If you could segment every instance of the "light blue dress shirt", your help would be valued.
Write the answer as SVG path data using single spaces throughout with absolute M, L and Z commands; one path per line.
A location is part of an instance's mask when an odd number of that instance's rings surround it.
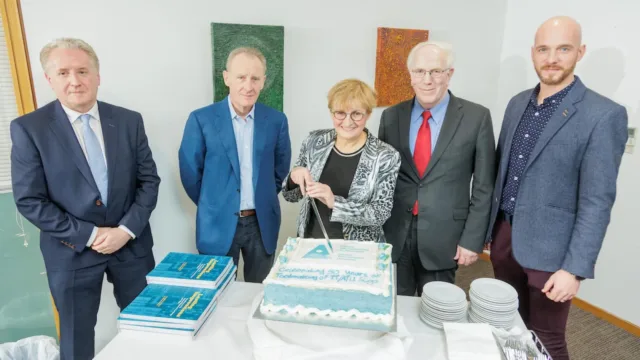
M 253 177 L 253 149 L 254 121 L 255 105 L 244 119 L 236 113 L 232 105 L 229 97 L 227 97 L 236 141 L 240 170 L 241 186 L 240 193 L 241 197 L 239 210 L 244 210 L 255 209 L 254 200 L 254 193 L 252 177 Z
M 448 91 L 442 100 L 435 106 L 431 110 L 431 117 L 428 121 L 430 126 L 431 134 L 431 147 L 432 155 L 434 150 L 443 124 L 450 98 Z M 409 144 L 412 155 L 413 155 L 419 129 L 423 121 L 422 116 L 424 109 L 417 100 L 414 100 L 414 105 L 411 113 L 410 134 Z

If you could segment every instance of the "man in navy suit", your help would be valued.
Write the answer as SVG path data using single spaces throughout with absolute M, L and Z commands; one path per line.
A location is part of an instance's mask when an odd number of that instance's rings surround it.
M 287 117 L 283 113 L 256 102 L 265 82 L 266 60 L 260 51 L 252 48 L 237 48 L 229 54 L 223 76 L 229 91 L 228 98 L 192 112 L 187 120 L 179 153 L 180 175 L 186 193 L 197 206 L 196 246 L 200 253 L 232 256 L 236 265 L 241 251 L 244 262 L 244 279 L 248 282 L 262 282 L 268 274 L 273 263 L 281 219 L 278 197 L 284 179 L 288 174 L 291 158 L 291 149 Z
M 153 243 L 149 218 L 156 205 L 160 180 L 147 140 L 141 115 L 136 112 L 98 101 L 97 92 L 100 82 L 98 58 L 90 45 L 81 40 L 64 38 L 54 41 L 43 48 L 40 57 L 46 78 L 58 99 L 31 113 L 15 119 L 10 126 L 12 145 L 11 155 L 13 192 L 17 207 L 21 214 L 40 229 L 40 243 L 52 296 L 59 314 L 61 359 L 92 359 L 94 355 L 94 334 L 104 274 L 113 285 L 115 298 L 120 309 L 125 308 L 146 286 L 145 276 L 155 265 L 152 250 Z
M 581 28 L 575 20 L 565 17 L 556 17 L 547 21 L 537 30 L 531 57 L 541 83 L 533 89 L 526 90 L 512 98 L 506 110 L 497 150 L 499 162 L 488 238 L 492 238 L 491 257 L 496 277 L 512 285 L 519 294 L 519 311 L 527 326 L 536 332 L 554 360 L 569 359 L 565 338 L 565 332 L 571 301 L 578 291 L 582 279 L 593 278 L 595 265 L 608 225 L 616 194 L 616 181 L 628 134 L 626 108 L 587 88 L 574 73 L 575 64 L 584 56 L 585 48 L 581 41 Z

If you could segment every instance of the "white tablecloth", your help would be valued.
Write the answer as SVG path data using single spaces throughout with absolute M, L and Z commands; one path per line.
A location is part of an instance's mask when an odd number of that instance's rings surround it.
M 215 311 L 195 339 L 164 334 L 130 331 L 125 330 L 118 333 L 113 339 L 94 359 L 100 360 L 135 360 L 215 359 L 253 359 L 252 343 L 247 326 L 247 322 L 253 300 L 262 290 L 262 284 L 235 282 L 229 288 Z M 406 359 L 435 360 L 447 360 L 444 332 L 430 327 L 422 322 L 418 316 L 421 298 L 417 297 L 398 296 L 397 310 L 413 340 Z M 516 327 L 525 328 L 521 318 L 517 317 Z

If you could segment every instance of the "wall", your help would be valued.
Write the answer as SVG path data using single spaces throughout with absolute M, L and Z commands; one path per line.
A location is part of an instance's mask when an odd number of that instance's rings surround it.
M 62 36 L 80 37 L 92 44 L 100 57 L 102 81 L 99 96 L 102 100 L 140 111 L 144 116 L 151 147 L 162 179 L 158 206 L 151 219 L 156 241 L 155 254 L 158 260 L 169 251 L 194 251 L 194 207 L 187 199 L 179 180 L 177 153 L 185 121 L 190 111 L 209 104 L 212 98 L 210 22 L 249 23 L 285 26 L 284 108 L 289 118 L 294 158 L 303 139 L 310 130 L 331 126 L 326 103 L 326 93 L 335 82 L 347 77 L 357 77 L 373 85 L 375 70 L 376 26 L 431 29 L 431 38 L 453 42 L 457 47 L 457 70 L 452 83 L 454 93 L 491 107 L 496 103 L 499 62 L 506 0 L 471 2 L 462 0 L 450 1 L 323 1 L 321 5 L 305 1 L 270 1 L 218 2 L 203 0 L 182 2 L 166 0 L 150 2 L 141 0 L 83 1 L 68 0 L 48 1 L 22 0 L 22 6 L 38 104 L 43 105 L 54 99 L 39 67 L 39 49 L 51 39 Z M 117 312 L 111 285 L 105 282 L 96 337 L 97 350 L 115 335 L 115 319 Z M 284 204 L 281 238 L 295 234 L 296 205 Z M 380 110 L 376 110 L 368 126 L 377 134 Z
M 537 1 L 535 7 L 518 0 L 509 0 L 505 24 L 497 109 L 503 112 L 510 97 L 523 89 L 535 86 L 538 81 L 530 60 L 530 50 L 536 29 L 543 21 L 552 16 L 565 14 L 576 18 L 583 26 L 583 41 L 586 45 L 586 54 L 575 70 L 588 87 L 626 106 L 629 114 L 629 124 L 636 127 L 640 126 L 640 67 L 640 51 L 636 45 L 640 27 L 637 16 L 640 12 L 640 3 L 626 0 L 611 0 L 606 2 L 591 0 Z M 624 154 L 618 181 L 618 195 L 612 214 L 612 218 L 596 268 L 596 279 L 584 282 L 578 296 L 586 301 L 634 324 L 640 325 L 640 308 L 636 305 L 640 294 L 638 279 L 640 272 L 636 258 L 640 250 L 638 238 L 638 215 L 640 200 L 640 150 L 636 149 L 634 154 Z

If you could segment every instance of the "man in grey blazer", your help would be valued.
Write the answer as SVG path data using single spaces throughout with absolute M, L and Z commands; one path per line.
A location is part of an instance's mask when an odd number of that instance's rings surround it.
M 594 277 L 594 268 L 610 218 L 611 209 L 615 199 L 617 175 L 628 134 L 625 108 L 587 88 L 573 72 L 576 64 L 584 55 L 585 47 L 581 42 L 581 29 L 574 19 L 558 16 L 547 21 L 537 30 L 531 57 L 541 83 L 533 89 L 526 90 L 512 98 L 506 110 L 497 150 L 499 165 L 491 215 L 491 225 L 487 238 L 491 241 L 491 257 L 496 277 L 514 286 L 519 295 L 519 311 L 527 326 L 536 332 L 554 360 L 569 359 L 565 338 L 565 331 L 571 300 L 577 293 L 581 279 Z
M 397 291 L 399 295 L 421 295 L 423 286 L 430 281 L 444 281 L 453 283 L 458 265 L 469 265 L 477 259 L 477 254 L 483 250 L 491 206 L 491 194 L 495 177 L 495 143 L 490 112 L 485 107 L 454 96 L 447 88 L 454 72 L 452 52 L 449 43 L 425 42 L 415 46 L 410 53 L 407 62 L 415 97 L 385 110 L 382 114 L 378 137 L 400 151 L 401 161 L 391 216 L 384 226 L 386 240 L 393 245 L 393 262 L 397 264 Z

